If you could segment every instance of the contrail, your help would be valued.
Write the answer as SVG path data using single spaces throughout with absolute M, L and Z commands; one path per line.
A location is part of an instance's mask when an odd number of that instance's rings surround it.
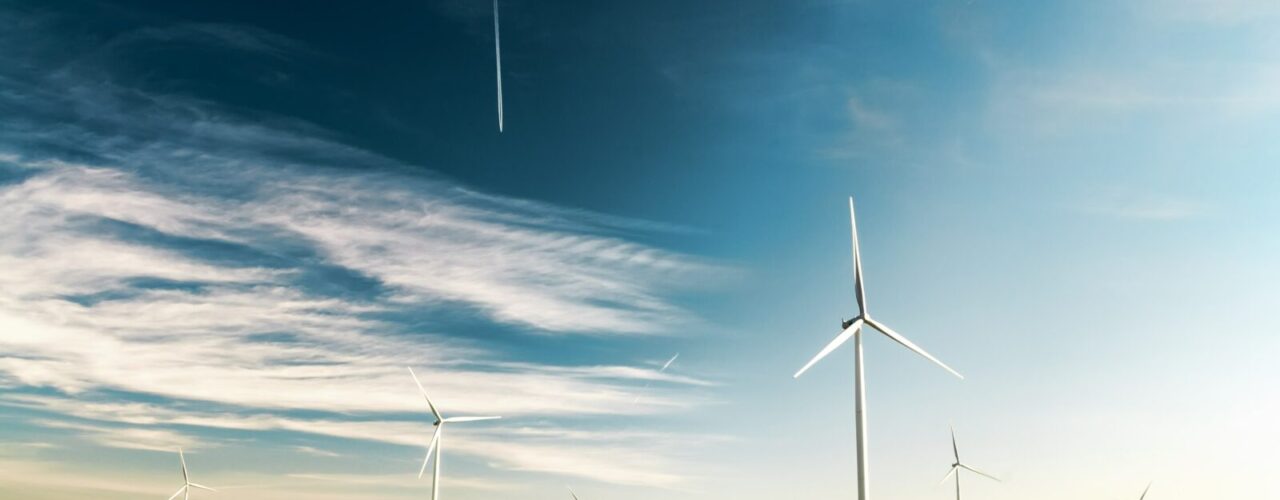
M 659 371 L 659 373 L 660 373 L 664 372 L 678 357 L 679 355 L 678 351 L 674 356 L 667 361 L 666 361 L 662 367 Z
M 658 371 L 659 374 L 663 373 L 678 357 L 680 353 L 678 352 L 664 363 Z M 633 400 L 633 404 L 637 403 L 640 399 L 640 395 L 637 395 Z M 642 391 L 647 390 L 650 384 L 651 383 L 647 381 Z
M 500 134 L 503 130 L 503 100 L 502 81 L 501 58 L 499 27 L 499 18 L 498 1 L 494 0 L 493 4 L 494 16 L 495 54 L 497 89 L 497 100 L 498 122 Z

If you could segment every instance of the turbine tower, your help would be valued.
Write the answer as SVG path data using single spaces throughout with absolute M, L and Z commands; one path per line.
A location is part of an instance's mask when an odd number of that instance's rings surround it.
M 502 417 L 494 416 L 477 417 L 473 416 L 444 418 L 431 401 L 424 388 L 411 368 L 407 368 L 428 404 L 435 421 L 433 425 L 435 429 L 431 440 L 418 477 L 422 478 L 434 452 L 435 456 L 433 471 L 432 500 L 437 500 L 439 496 L 441 461 L 440 450 L 442 446 L 442 434 L 445 424 L 497 419 Z
M 958 453 L 955 436 L 954 429 L 952 426 L 951 431 L 951 436 L 953 447 L 953 452 L 955 460 L 946 476 L 938 484 L 942 484 L 954 474 L 956 482 L 956 499 L 960 500 L 960 478 L 957 471 L 962 468 L 991 479 L 1000 482 L 998 478 L 978 470 L 968 465 L 961 462 Z
M 893 330 L 872 318 L 869 314 L 865 296 L 853 201 L 851 196 L 849 202 L 852 233 L 852 250 L 856 299 L 860 314 L 854 319 L 842 322 L 843 331 L 792 377 L 797 378 L 819 361 L 851 338 L 854 338 L 855 354 L 855 398 L 856 450 L 858 486 L 858 500 L 869 500 L 869 478 L 867 454 L 867 430 L 864 369 L 861 328 L 869 326 L 914 352 L 922 356 L 963 380 L 961 375 Z
M 174 500 L 181 494 L 185 500 L 189 500 L 190 488 L 196 488 L 216 492 L 217 490 L 198 484 L 191 482 L 182 449 L 180 447 L 179 452 L 183 478 L 184 478 L 184 486 L 172 495 L 168 500 Z

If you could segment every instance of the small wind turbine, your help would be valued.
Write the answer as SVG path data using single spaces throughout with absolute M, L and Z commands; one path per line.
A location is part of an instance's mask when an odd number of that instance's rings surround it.
M 193 483 L 190 480 L 188 471 L 182 449 L 178 448 L 184 481 L 184 486 L 172 495 L 168 500 L 173 500 L 180 495 L 183 495 L 184 500 L 189 499 L 190 488 L 196 488 L 216 492 L 217 490 L 199 484 Z
M 942 484 L 954 474 L 956 481 L 956 499 L 960 500 L 960 478 L 957 471 L 962 468 L 991 479 L 1000 482 L 998 478 L 985 473 L 961 462 L 958 453 L 958 449 L 955 438 L 954 428 L 951 428 L 951 436 L 955 461 L 952 465 L 950 470 L 939 484 Z
M 1150 488 L 1152 483 L 1150 481 L 1149 483 L 1145 489 L 1140 497 L 1140 500 L 1144 500 L 1146 495 L 1148 492 Z
M 435 430 L 418 477 L 422 478 L 434 451 L 435 457 L 433 475 L 432 500 L 437 500 L 441 480 L 440 476 L 441 464 L 440 448 L 442 447 L 442 432 L 446 423 L 456 423 L 486 420 L 498 419 L 502 417 L 496 416 L 477 417 L 473 416 L 444 418 L 432 402 L 412 369 L 408 368 L 410 374 L 426 400 L 435 419 L 433 424 Z
M 858 471 L 858 500 L 869 500 L 869 473 L 867 457 L 867 433 L 864 368 L 861 327 L 869 326 L 962 379 L 963 376 L 917 346 L 909 340 L 869 316 L 865 296 L 853 201 L 851 196 L 849 202 L 852 232 L 852 251 L 853 257 L 856 299 L 860 314 L 852 320 L 842 322 L 843 331 L 792 377 L 797 378 L 815 364 L 852 337 L 855 343 L 855 411 L 856 433 L 856 455 Z

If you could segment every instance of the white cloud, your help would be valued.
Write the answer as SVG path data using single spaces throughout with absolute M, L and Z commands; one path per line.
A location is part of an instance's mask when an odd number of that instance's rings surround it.
M 115 448 L 167 452 L 175 452 L 178 448 L 187 449 L 206 448 L 214 445 L 196 437 L 168 429 L 110 426 L 88 424 L 54 420 L 37 420 L 32 423 L 49 428 L 77 431 L 78 435 L 100 446 Z
M 330 458 L 334 458 L 342 456 L 341 454 L 331 451 L 309 446 L 296 446 L 292 448 L 299 452 L 315 456 Z
M 72 51 L 59 71 L 23 73 L 43 60 L 21 60 L 25 50 L 0 51 L 0 104 L 22 117 L 58 117 L 0 122 L 0 167 L 21 171 L 0 185 L 0 382 L 12 388 L 48 387 L 65 396 L 11 400 L 55 415 L 80 417 L 96 423 L 45 418 L 39 423 L 77 434 L 102 446 L 169 450 L 180 444 L 199 445 L 197 428 L 293 432 L 419 447 L 429 429 L 396 419 L 426 411 L 404 367 L 413 365 L 443 411 L 453 414 L 497 414 L 512 418 L 499 426 L 479 427 L 451 444 L 451 453 L 470 455 L 501 468 L 576 474 L 601 480 L 671 486 L 686 472 L 659 435 L 642 439 L 602 432 L 576 457 L 561 445 L 583 436 L 554 430 L 553 419 L 652 414 L 690 409 L 706 401 L 696 390 L 713 385 L 707 380 L 606 363 L 581 365 L 525 360 L 502 350 L 488 336 L 533 333 L 544 342 L 563 342 L 564 335 L 663 335 L 699 328 L 698 319 L 670 299 L 673 292 L 707 287 L 727 272 L 711 262 L 638 242 L 636 235 L 684 228 L 484 194 L 335 141 L 329 132 L 305 123 L 270 116 L 238 117 L 202 101 L 120 87 L 101 73 L 121 46 L 177 39 L 288 58 L 289 41 L 216 25 L 133 33 L 92 51 Z M 467 331 L 452 331 L 430 319 L 442 311 L 471 321 Z M 646 395 L 646 405 L 632 405 L 639 381 L 664 381 L 666 390 Z M 544 435 L 503 431 L 535 416 Z M 105 394 L 142 394 L 155 405 L 102 400 Z M 634 457 L 635 471 L 604 458 Z M 297 418 L 299 410 L 324 417 Z M 6 48 L 21 36 L 0 39 Z
M 1134 0 L 1129 3 L 1137 15 L 1164 22 L 1175 22 L 1229 26 L 1272 21 L 1280 15 L 1280 5 L 1271 0 Z
M 1076 208 L 1086 213 L 1122 219 L 1157 221 L 1174 221 L 1201 216 L 1207 209 L 1203 204 L 1191 200 L 1122 190 L 1110 190 L 1098 194 Z
M 497 424 L 458 426 L 450 428 L 451 434 L 462 437 L 450 440 L 448 453 L 480 458 L 500 469 L 550 473 L 618 484 L 669 487 L 677 486 L 693 468 L 691 463 L 676 456 L 689 449 L 725 441 L 724 437 L 685 435 L 624 429 L 579 429 L 548 426 L 532 426 L 506 421 Z M 0 402 L 74 416 L 80 419 L 117 422 L 111 426 L 43 420 L 36 423 L 49 427 L 79 431 L 88 439 L 105 446 L 168 451 L 181 444 L 207 446 L 212 443 L 198 442 L 188 435 L 168 430 L 167 426 L 199 427 L 248 431 L 284 431 L 384 443 L 421 448 L 433 429 L 421 420 L 342 420 L 335 418 L 296 418 L 263 413 L 239 414 L 174 408 L 144 403 L 90 402 L 43 396 L 8 396 Z M 317 450 L 308 447 L 304 452 L 315 455 Z M 320 452 L 325 456 L 334 456 L 331 452 Z

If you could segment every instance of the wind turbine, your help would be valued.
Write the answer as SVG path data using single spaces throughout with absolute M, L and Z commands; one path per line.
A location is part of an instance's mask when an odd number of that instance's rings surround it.
M 189 475 L 182 449 L 178 448 L 184 481 L 184 486 L 172 495 L 168 500 L 173 500 L 180 495 L 183 495 L 184 500 L 189 499 L 190 488 L 196 488 L 216 492 L 217 490 L 199 484 L 193 483 L 189 480 Z
M 1140 497 L 1140 500 L 1144 500 L 1146 495 L 1148 492 L 1150 488 L 1152 483 L 1150 481 L 1149 483 L 1145 489 Z
M 1000 482 L 998 478 L 978 470 L 968 465 L 961 462 L 958 453 L 958 449 L 955 438 L 954 428 L 952 426 L 951 431 L 951 436 L 955 461 L 952 465 L 950 470 L 939 484 L 942 484 L 954 474 L 956 479 L 956 499 L 960 500 L 960 479 L 957 471 L 962 468 L 991 479 Z
M 869 473 L 867 457 L 867 432 L 865 390 L 862 339 L 862 326 L 869 326 L 962 379 L 963 376 L 917 346 L 909 340 L 869 316 L 865 295 L 854 211 L 853 198 L 849 197 L 852 234 L 852 253 L 853 257 L 856 299 L 860 314 L 852 320 L 842 321 L 842 332 L 796 373 L 792 377 L 798 378 L 815 364 L 851 338 L 855 341 L 855 393 L 856 451 L 859 500 L 869 500 Z
M 441 462 L 440 449 L 442 445 L 442 434 L 445 424 L 497 419 L 502 418 L 498 416 L 490 416 L 480 417 L 472 416 L 444 418 L 432 402 L 412 369 L 408 368 L 410 374 L 426 400 L 435 419 L 433 424 L 435 430 L 418 477 L 422 478 L 434 451 L 435 455 L 433 474 L 432 500 L 436 500 L 439 494 Z
M 573 500 L 579 500 L 579 499 L 574 491 L 570 487 L 566 486 L 566 488 L 570 493 Z

